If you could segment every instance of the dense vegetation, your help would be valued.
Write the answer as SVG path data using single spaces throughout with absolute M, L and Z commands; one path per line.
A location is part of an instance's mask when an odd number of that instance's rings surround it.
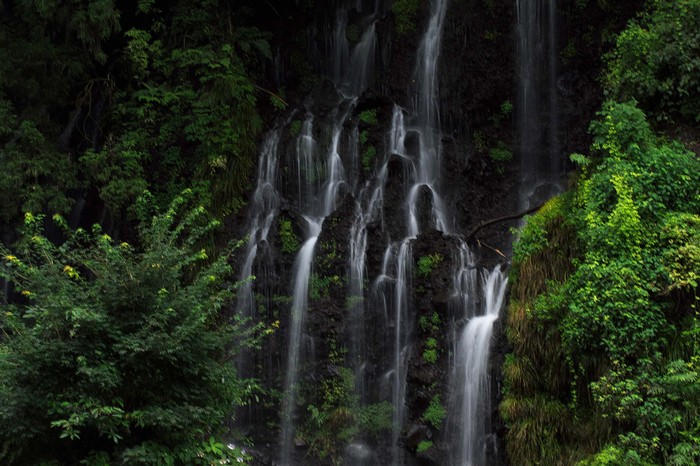
M 235 320 L 230 311 L 235 288 L 230 262 L 232 244 L 212 240 L 220 222 L 209 219 L 239 210 L 250 181 L 262 119 L 259 111 L 261 94 L 271 108 L 283 107 L 281 99 L 260 85 L 263 67 L 271 58 L 267 35 L 250 23 L 255 12 L 240 2 L 203 0 L 164 3 L 152 1 L 116 2 L 109 0 L 61 2 L 20 0 L 0 3 L 0 235 L 0 277 L 10 283 L 10 299 L 0 317 L 0 464 L 208 464 L 245 458 L 238 448 L 223 445 L 230 439 L 225 428 L 235 408 L 245 402 L 256 384 L 238 378 L 232 357 L 242 348 L 255 344 L 258 330 Z
M 248 24 L 248 11 L 229 2 L 206 0 L 174 3 L 164 10 L 154 1 L 139 1 L 121 8 L 111 0 L 67 2 L 3 1 L 0 23 L 0 143 L 3 167 L 0 177 L 0 221 L 18 223 L 23 211 L 68 213 L 74 199 L 81 193 L 98 196 L 117 221 L 145 188 L 150 190 L 163 207 L 184 188 L 192 188 L 204 204 L 222 214 L 239 208 L 249 184 L 258 134 L 263 126 L 256 106 L 260 92 L 253 81 L 271 55 L 265 34 Z
M 700 314 L 700 161 L 697 154 L 653 129 L 648 120 L 661 121 L 672 127 L 696 124 L 700 115 L 700 90 L 697 86 L 697 67 L 700 51 L 696 24 L 700 23 L 700 1 L 656 1 L 619 36 L 615 48 L 607 57 L 608 69 L 605 80 L 609 97 L 590 129 L 593 139 L 589 156 L 575 154 L 570 157 L 580 166 L 575 189 L 554 199 L 528 221 L 515 246 L 508 334 L 514 349 L 505 364 L 507 387 L 501 411 L 509 426 L 507 446 L 513 464 L 647 465 L 652 464 L 690 465 L 700 462 Z
M 26 213 L 23 239 L 15 254 L 0 246 L 1 261 L 0 276 L 12 280 L 22 298 L 4 308 L 0 326 L 3 341 L 0 350 L 0 460 L 5 464 L 36 464 L 44 460 L 68 464 L 174 464 L 209 464 L 214 460 L 244 456 L 237 448 L 225 448 L 221 442 L 224 423 L 234 408 L 244 402 L 254 384 L 237 378 L 232 358 L 239 349 L 254 344 L 254 328 L 245 329 L 242 323 L 224 312 L 235 288 L 225 254 L 211 261 L 204 250 L 195 248 L 202 238 L 219 226 L 207 218 L 202 206 L 191 207 L 185 198 L 178 197 L 167 212 L 142 221 L 139 246 L 115 242 L 95 225 L 92 232 L 79 229 L 73 232 L 59 215 L 53 218 L 66 237 L 59 247 L 47 239 L 43 231 L 43 216 Z

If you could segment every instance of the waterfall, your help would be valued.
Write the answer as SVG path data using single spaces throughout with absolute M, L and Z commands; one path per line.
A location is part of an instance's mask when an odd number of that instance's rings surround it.
M 349 184 L 340 151 L 340 143 L 346 122 L 357 104 L 357 97 L 366 87 L 371 75 L 376 39 L 373 16 L 358 43 L 351 50 L 346 37 L 347 13 L 341 8 L 338 12 L 334 32 L 331 39 L 330 76 L 343 96 L 329 115 L 333 123 L 330 133 L 330 145 L 322 161 L 317 161 L 318 145 L 313 137 L 314 115 L 308 113 L 297 141 L 295 166 L 297 167 L 298 195 L 297 203 L 300 212 L 307 224 L 305 240 L 295 259 L 294 270 L 294 281 L 287 358 L 281 419 L 281 447 L 279 459 L 281 465 L 293 465 L 293 452 L 296 429 L 295 412 L 299 390 L 298 386 L 308 302 L 309 282 L 311 276 L 315 247 L 322 230 L 323 222 L 336 209 L 336 202 L 343 188 L 347 189 Z M 357 163 L 356 143 L 351 157 L 353 165 Z
M 557 59 L 556 0 L 516 0 L 517 26 L 517 69 L 518 91 L 516 114 L 516 125 L 521 176 L 519 196 L 521 207 L 526 207 L 543 201 L 562 190 L 561 178 L 565 168 L 559 141 L 559 117 L 557 87 Z
M 306 218 L 309 230 L 308 237 L 296 257 L 294 268 L 295 281 L 293 291 L 293 303 L 291 309 L 291 323 L 289 335 L 289 341 L 288 356 L 285 375 L 282 415 L 282 431 L 281 454 L 280 460 L 282 465 L 291 465 L 295 424 L 293 418 L 298 392 L 298 375 L 300 359 L 302 337 L 308 302 L 308 289 L 315 246 L 321 231 L 322 221 Z
M 277 216 L 279 207 L 279 195 L 276 183 L 279 154 L 279 143 L 281 128 L 276 128 L 268 133 L 263 142 L 259 160 L 256 188 L 250 201 L 250 215 L 244 261 L 239 278 L 242 284 L 237 291 L 237 299 L 235 307 L 237 314 L 248 317 L 253 317 L 255 313 L 252 282 L 249 277 L 253 276 L 253 263 L 257 256 L 260 245 L 267 245 L 268 235 L 273 222 Z
M 448 233 L 447 211 L 438 190 L 438 183 L 440 175 L 440 141 L 437 69 L 442 31 L 447 5 L 446 0 L 437 0 L 432 3 L 430 20 L 418 51 L 414 79 L 416 86 L 413 111 L 408 115 L 409 125 L 405 125 L 403 110 L 395 105 L 392 117 L 392 125 L 388 137 L 387 159 L 379 172 L 381 183 L 386 175 L 388 156 L 399 156 L 404 163 L 409 182 L 405 197 L 406 219 L 406 235 L 401 241 L 390 243 L 385 251 L 381 274 L 374 282 L 373 291 L 374 309 L 384 314 L 389 328 L 393 333 L 393 345 L 389 349 L 392 354 L 384 378 L 390 388 L 390 397 L 393 407 L 391 442 L 391 463 L 396 466 L 404 463 L 405 450 L 400 443 L 401 432 L 406 421 L 406 399 L 408 364 L 412 351 L 412 331 L 414 324 L 410 305 L 413 258 L 411 242 L 427 225 L 421 225 L 418 213 L 418 200 L 425 187 L 430 191 L 432 204 L 431 219 L 433 226 L 440 231 Z M 418 140 L 418 153 L 413 149 L 407 152 L 406 139 L 410 131 Z
M 448 233 L 447 210 L 438 191 L 439 187 L 437 184 L 440 178 L 441 152 L 439 117 L 438 67 L 443 26 L 447 8 L 447 0 L 436 0 L 432 3 L 429 24 L 418 50 L 416 68 L 414 72 L 414 79 L 417 84 L 417 94 L 414 99 L 414 112 L 412 120 L 416 123 L 412 129 L 419 136 L 419 150 L 417 163 L 414 162 L 413 184 L 409 191 L 407 199 L 408 223 L 408 236 L 415 236 L 421 231 L 417 216 L 417 203 L 420 192 L 424 186 L 430 191 L 432 199 L 432 221 L 436 229 Z
M 243 263 L 240 269 L 239 280 L 241 284 L 237 290 L 234 310 L 239 317 L 252 319 L 256 317 L 256 306 L 253 287 L 254 271 L 254 266 L 257 259 L 259 269 L 266 273 L 265 266 L 260 264 L 270 263 L 271 252 L 268 240 L 269 232 L 278 214 L 280 201 L 277 186 L 277 170 L 279 155 L 279 143 L 282 127 L 278 127 L 269 131 L 266 135 L 261 146 L 258 168 L 256 188 L 250 200 L 250 206 L 247 230 L 247 241 L 245 246 Z M 251 352 L 244 349 L 237 356 L 236 364 L 238 373 L 241 377 L 252 377 L 254 371 Z M 250 422 L 255 415 L 255 410 L 251 407 L 247 409 L 241 409 L 236 417 L 238 421 Z
M 300 464 L 294 453 L 302 414 L 297 407 L 315 396 L 300 388 L 319 374 L 305 374 L 306 367 L 314 367 L 310 347 L 314 342 L 307 327 L 309 304 L 309 291 L 317 250 L 323 250 L 322 232 L 338 218 L 327 220 L 344 196 L 353 196 L 354 208 L 347 238 L 347 311 L 343 325 L 347 346 L 347 361 L 354 372 L 357 397 L 362 408 L 379 401 L 393 405 L 391 432 L 379 443 L 385 450 L 375 452 L 372 440 L 359 435 L 345 450 L 345 465 L 362 465 L 385 461 L 397 466 L 410 461 L 403 440 L 405 427 L 416 418 L 406 405 L 408 374 L 414 351 L 416 325 L 413 286 L 413 241 L 422 233 L 433 228 L 447 235 L 454 233 L 453 211 L 443 199 L 438 66 L 448 0 L 432 0 L 429 22 L 418 49 L 413 77 L 414 89 L 405 108 L 394 104 L 389 131 L 385 135 L 382 160 L 375 160 L 370 174 L 360 166 L 358 121 L 352 117 L 362 92 L 373 83 L 380 2 L 350 0 L 342 2 L 323 45 L 326 52 L 323 72 L 333 82 L 336 101 L 325 100 L 315 106 L 313 93 L 305 102 L 305 111 L 298 112 L 294 137 L 286 149 L 280 141 L 290 128 L 293 115 L 276 129 L 268 133 L 261 149 L 256 188 L 253 195 L 241 279 L 252 275 L 263 254 L 272 258 L 268 235 L 281 211 L 303 223 L 303 239 L 295 257 L 290 285 L 292 296 L 288 311 L 281 408 L 277 464 L 285 466 Z M 480 280 L 473 255 L 465 243 L 454 236 L 456 261 L 450 305 L 467 325 L 451 367 L 451 386 L 484 383 L 487 364 L 473 359 L 467 343 L 478 339 L 480 356 L 488 360 L 488 343 L 500 304 L 491 290 L 491 276 L 498 276 L 505 283 L 499 268 L 483 276 L 485 308 L 482 316 L 477 306 Z M 462 408 L 470 403 L 485 403 L 486 389 L 474 394 L 452 390 L 449 409 L 458 419 L 451 423 L 460 433 L 474 432 L 472 443 L 463 446 L 461 433 L 449 438 L 451 447 L 460 451 L 459 464 L 480 464 L 468 459 L 487 433 L 482 412 Z M 240 288 L 235 309 L 242 315 L 255 316 L 254 284 L 246 281 Z M 399 225 L 384 225 L 385 196 L 401 199 Z M 374 251 L 385 251 L 377 277 L 368 275 L 368 249 L 373 241 Z M 376 354 L 368 355 L 365 331 L 376 322 L 377 329 L 369 329 L 377 340 Z M 403 184 L 389 184 L 397 164 L 403 167 Z M 281 194 L 277 178 L 285 176 L 290 186 Z M 347 39 L 351 26 L 354 43 Z M 374 261 L 374 273 L 379 270 L 380 264 Z M 373 228 L 382 233 L 372 238 Z M 429 211 L 421 207 L 429 202 Z
M 483 284 L 482 294 L 484 299 L 483 314 L 471 317 L 463 329 L 455 353 L 455 360 L 452 370 L 451 405 L 454 410 L 455 418 L 450 421 L 452 430 L 451 435 L 454 450 L 452 464 L 463 466 L 478 466 L 486 464 L 488 441 L 491 433 L 489 420 L 491 416 L 490 384 L 488 368 L 492 331 L 494 322 L 497 318 L 504 301 L 507 279 L 498 265 L 489 273 L 483 273 L 481 277 Z M 468 285 L 469 280 L 463 284 Z
M 383 195 L 388 173 L 386 161 L 379 170 L 372 185 L 369 180 L 360 193 L 356 202 L 354 219 L 350 231 L 350 262 L 349 271 L 350 322 L 349 327 L 350 357 L 355 367 L 356 380 L 363 381 L 362 369 L 365 363 L 364 358 L 364 327 L 365 302 L 364 297 L 366 252 L 368 236 L 367 226 L 380 215 L 383 201 Z M 364 401 L 364 389 L 359 387 L 360 400 Z M 367 192 L 371 192 L 364 206 L 362 202 Z

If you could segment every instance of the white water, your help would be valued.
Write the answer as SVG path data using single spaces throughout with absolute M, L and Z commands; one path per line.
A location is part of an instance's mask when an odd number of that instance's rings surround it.
M 482 274 L 483 287 L 482 292 L 484 301 L 483 314 L 471 317 L 461 333 L 452 370 L 452 407 L 456 409 L 452 435 L 454 452 L 453 464 L 461 466 L 484 466 L 487 460 L 486 451 L 488 438 L 491 434 L 489 421 L 491 416 L 490 384 L 488 366 L 493 325 L 503 305 L 507 283 L 507 278 L 497 265 L 492 272 Z
M 376 221 L 381 214 L 384 192 L 388 171 L 386 161 L 379 170 L 372 183 L 368 181 L 358 196 L 355 207 L 355 216 L 350 231 L 350 254 L 349 281 L 350 312 L 349 327 L 350 357 L 355 369 L 356 381 L 364 381 L 362 370 L 365 366 L 364 353 L 364 330 L 365 304 L 364 295 L 366 268 L 366 255 L 368 236 L 367 228 L 370 222 Z M 364 399 L 364 389 L 359 387 L 360 400 Z M 367 191 L 371 194 L 366 196 Z
M 399 439 L 406 420 L 405 396 L 406 392 L 406 379 L 412 346 L 412 329 L 414 324 L 409 311 L 410 281 L 413 259 L 409 241 L 430 225 L 420 225 L 418 206 L 419 196 L 425 186 L 430 192 L 432 204 L 431 215 L 432 227 L 448 233 L 447 211 L 437 189 L 440 173 L 440 139 L 438 99 L 438 80 L 437 71 L 442 33 L 447 4 L 447 0 L 434 0 L 431 6 L 431 14 L 428 27 L 419 47 L 414 75 L 417 86 L 417 94 L 413 101 L 418 103 L 410 117 L 412 123 L 410 129 L 419 135 L 418 160 L 413 160 L 410 166 L 411 184 L 406 195 L 406 237 L 397 245 L 389 245 L 385 258 L 392 258 L 395 272 L 393 292 L 394 330 L 393 366 L 389 372 L 392 383 L 392 402 L 394 409 L 392 424 L 391 448 L 393 465 L 403 464 L 405 451 L 399 444 Z M 390 141 L 396 154 L 413 157 L 417 154 L 406 154 L 405 141 L 407 133 L 401 112 L 394 111 Z M 388 263 L 383 268 L 388 270 Z
M 414 78 L 417 84 L 417 94 L 414 99 L 415 104 L 412 129 L 419 134 L 419 152 L 412 177 L 413 183 L 407 196 L 408 228 L 408 236 L 415 236 L 422 230 L 419 224 L 417 209 L 418 198 L 422 187 L 426 187 L 431 192 L 432 207 L 431 218 L 433 228 L 449 234 L 448 212 L 439 193 L 439 186 L 441 162 L 441 135 L 439 121 L 439 102 L 438 67 L 443 27 L 447 8 L 447 0 L 434 0 L 431 6 L 431 14 L 428 27 L 419 47 Z

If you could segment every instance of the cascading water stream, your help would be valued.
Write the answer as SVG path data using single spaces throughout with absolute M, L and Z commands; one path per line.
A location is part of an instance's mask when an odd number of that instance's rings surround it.
M 507 278 L 497 265 L 492 272 L 482 274 L 484 307 L 483 314 L 469 318 L 467 325 L 463 328 L 456 351 L 451 378 L 452 382 L 451 405 L 455 410 L 455 417 L 451 422 L 454 453 L 452 464 L 462 466 L 481 466 L 487 464 L 487 442 L 490 435 L 490 384 L 488 368 L 491 338 L 495 321 L 504 302 Z
M 446 0 L 432 1 L 429 24 L 418 51 L 416 69 L 414 73 L 417 89 L 415 112 L 410 116 L 412 124 L 410 130 L 416 132 L 419 138 L 419 154 L 405 154 L 416 158 L 411 165 L 411 183 L 406 196 L 407 226 L 406 237 L 397 245 L 389 245 L 387 252 L 398 249 L 397 253 L 385 254 L 385 258 L 392 258 L 394 262 L 394 345 L 393 366 L 390 371 L 392 383 L 392 401 L 394 412 L 392 423 L 392 465 L 403 464 L 404 450 L 399 444 L 399 439 L 405 420 L 406 378 L 412 345 L 411 336 L 412 325 L 408 305 L 410 279 L 413 259 L 409 242 L 421 232 L 417 212 L 418 199 L 423 186 L 427 187 L 432 195 L 432 218 L 435 228 L 447 234 L 446 210 L 437 190 L 437 184 L 440 174 L 440 141 L 437 70 L 442 32 L 447 4 Z M 392 139 L 403 146 L 407 132 L 403 125 L 403 118 L 398 118 L 395 111 L 393 122 L 402 127 L 392 128 Z M 396 147 L 397 151 L 405 151 L 405 147 Z
M 439 186 L 441 159 L 441 137 L 439 121 L 438 67 L 443 27 L 447 8 L 447 0 L 437 0 L 432 3 L 429 24 L 418 50 L 416 69 L 414 73 L 414 79 L 417 84 L 414 108 L 415 112 L 412 116 L 413 125 L 411 129 L 419 134 L 419 149 L 418 158 L 413 176 L 413 184 L 409 191 L 407 199 L 408 225 L 408 236 L 416 236 L 420 231 L 417 215 L 417 204 L 421 189 L 426 186 L 432 194 L 432 221 L 435 228 L 446 233 L 450 232 L 447 217 L 447 210 L 438 191 Z
M 543 201 L 560 191 L 561 177 L 564 171 L 564 162 L 560 155 L 559 138 L 559 114 L 557 93 L 556 0 L 516 0 L 517 26 L 517 63 L 518 97 L 516 104 L 516 127 L 521 171 L 520 192 L 520 203 L 523 208 Z
M 270 230 L 278 214 L 280 201 L 277 186 L 277 171 L 279 156 L 279 141 L 282 128 L 278 127 L 268 132 L 261 147 L 258 169 L 256 188 L 250 201 L 251 206 L 247 234 L 248 240 L 245 247 L 244 260 L 240 271 L 239 280 L 241 284 L 238 289 L 236 295 L 235 311 L 238 316 L 252 319 L 256 317 L 256 307 L 253 288 L 254 264 L 257 258 L 259 264 L 269 263 L 269 260 L 261 260 L 262 255 L 267 259 L 272 254 L 268 240 Z M 252 377 L 253 366 L 250 352 L 244 349 L 238 354 L 236 363 L 238 374 L 242 377 Z M 250 407 L 240 411 L 244 421 L 249 422 L 254 415 L 254 408 Z M 258 267 L 264 269 L 264 264 Z
M 291 311 L 291 323 L 289 335 L 289 344 L 284 386 L 284 394 L 281 423 L 282 427 L 281 458 L 281 465 L 291 465 L 295 424 L 293 419 L 295 406 L 298 393 L 298 377 L 302 337 L 308 303 L 308 289 L 315 246 L 321 231 L 322 220 L 307 218 L 308 226 L 308 238 L 302 246 L 295 260 L 294 271 L 295 277 L 293 292 L 293 301 Z
M 330 147 L 321 165 L 315 162 L 316 144 L 313 138 L 313 115 L 307 115 L 297 146 L 296 166 L 299 189 L 298 207 L 308 225 L 305 242 L 296 256 L 294 268 L 294 282 L 287 364 L 286 364 L 281 426 L 281 441 L 280 464 L 285 465 L 292 464 L 295 431 L 296 427 L 294 410 L 297 402 L 299 374 L 302 353 L 301 348 L 308 304 L 308 291 L 316 243 L 321 233 L 324 219 L 334 211 L 341 188 L 348 185 L 339 148 L 345 124 L 355 107 L 359 93 L 365 88 L 370 78 L 376 44 L 373 16 L 361 39 L 350 52 L 346 37 L 347 13 L 340 9 L 336 22 L 336 27 L 332 39 L 331 75 L 343 97 L 332 112 L 333 124 Z M 352 154 L 353 164 L 357 163 L 357 154 Z M 319 179 L 325 175 L 325 181 L 319 185 Z
M 365 300 L 365 266 L 368 235 L 367 227 L 382 216 L 385 186 L 388 179 L 388 164 L 391 156 L 405 157 L 404 139 L 405 131 L 402 108 L 394 105 L 391 128 L 388 134 L 384 160 L 371 179 L 367 181 L 356 196 L 355 215 L 350 230 L 349 296 L 351 300 L 349 326 L 350 359 L 354 366 L 356 386 L 361 403 L 366 403 L 365 374 L 364 334 L 365 312 L 368 308 L 384 316 L 383 321 L 389 326 L 394 328 L 394 345 L 390 349 L 394 355 L 390 369 L 384 376 L 390 386 L 392 405 L 401 407 L 393 411 L 392 425 L 401 425 L 404 416 L 403 401 L 405 394 L 405 372 L 406 342 L 402 340 L 408 331 L 396 329 L 402 325 L 406 325 L 405 315 L 407 311 L 408 295 L 406 265 L 410 256 L 410 249 L 407 241 L 402 244 L 403 254 L 399 251 L 400 260 L 396 255 L 395 247 L 391 245 L 386 248 L 380 275 L 375 279 L 370 296 L 371 300 Z M 372 456 L 366 445 L 356 443 L 349 446 L 356 450 L 361 448 L 364 455 L 358 455 L 358 451 L 352 451 L 347 464 L 367 464 L 363 457 Z M 399 429 L 392 429 L 392 457 L 398 458 L 398 443 Z M 388 317 L 392 309 L 394 313 L 392 318 Z
M 287 361 L 285 375 L 281 425 L 281 452 L 280 461 L 282 465 L 292 465 L 292 455 L 296 425 L 294 415 L 298 392 L 299 369 L 301 357 L 301 348 L 308 304 L 308 290 L 314 256 L 315 246 L 322 229 L 324 219 L 333 212 L 339 189 L 345 182 L 344 172 L 339 153 L 340 139 L 345 122 L 354 108 L 356 100 L 344 101 L 345 107 L 336 109 L 330 147 L 324 161 L 324 170 L 309 169 L 309 154 L 305 153 L 306 148 L 312 148 L 316 144 L 303 142 L 297 145 L 297 165 L 299 172 L 297 176 L 306 191 L 301 198 L 300 208 L 307 225 L 306 239 L 296 256 L 294 268 L 294 281 Z M 326 172 L 326 180 L 320 187 L 315 180 L 320 172 Z M 309 132 L 300 134 L 301 139 L 311 139 L 311 117 L 306 120 L 309 125 Z
M 372 185 L 368 182 L 360 193 L 355 208 L 355 217 L 350 230 L 350 271 L 349 275 L 350 307 L 349 339 L 350 345 L 350 357 L 355 367 L 355 376 L 359 384 L 363 385 L 364 375 L 361 370 L 365 366 L 364 355 L 364 334 L 363 330 L 365 305 L 364 297 L 365 277 L 365 265 L 368 234 L 367 226 L 379 216 L 383 200 L 384 186 L 387 180 L 388 170 L 387 164 L 384 163 L 375 177 Z M 359 390 L 360 399 L 364 402 L 364 389 L 360 385 Z M 364 207 L 362 203 L 366 192 L 371 192 Z
M 281 129 L 277 128 L 269 132 L 266 136 L 262 146 L 258 170 L 256 188 L 250 202 L 252 216 L 249 221 L 248 236 L 244 261 L 239 278 L 243 283 L 237 291 L 237 299 L 235 307 L 237 314 L 248 317 L 253 317 L 255 310 L 253 296 L 252 281 L 248 278 L 253 275 L 253 264 L 261 244 L 267 244 L 269 231 L 278 213 L 279 207 L 279 195 L 276 183 L 279 154 L 279 142 Z

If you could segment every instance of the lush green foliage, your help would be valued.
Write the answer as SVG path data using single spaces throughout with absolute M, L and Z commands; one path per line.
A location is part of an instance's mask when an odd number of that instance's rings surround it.
M 166 213 L 144 220 L 140 235 L 141 245 L 117 244 L 96 225 L 92 231 L 70 231 L 60 215 L 53 218 L 65 235 L 65 242 L 55 246 L 43 233 L 44 216 L 25 214 L 24 240 L 14 253 L 1 246 L 0 276 L 9 279 L 23 299 L 5 306 L 0 317 L 0 461 L 4 464 L 35 464 L 43 460 L 56 460 L 66 464 L 142 463 L 147 464 L 209 464 L 210 460 L 241 456 L 237 449 L 229 449 L 210 437 L 222 434 L 223 422 L 244 399 L 254 384 L 238 379 L 231 358 L 240 347 L 253 343 L 251 330 L 226 315 L 236 285 L 230 281 L 232 273 L 225 254 L 212 258 L 197 244 L 219 225 L 208 219 L 202 206 L 190 207 L 186 199 L 179 196 Z
M 649 7 L 636 21 L 632 21 L 619 36 L 615 48 L 607 57 L 608 65 L 607 84 L 614 96 L 624 99 L 637 98 L 646 110 L 661 118 L 680 115 L 692 122 L 700 123 L 700 37 L 697 26 L 700 22 L 700 0 L 653 0 Z
M 373 126 L 378 124 L 377 109 L 369 109 L 361 112 L 358 117 L 359 119 L 364 125 Z
M 416 453 L 419 453 L 417 454 L 423 453 L 427 451 L 433 446 L 433 442 L 429 440 L 424 440 L 420 442 L 419 443 L 416 448 Z
M 272 56 L 264 34 L 247 24 L 246 10 L 226 2 L 207 0 L 174 2 L 165 11 L 149 0 L 122 7 L 111 0 L 62 2 L 20 0 L 6 3 L 0 25 L 0 159 L 4 168 L 0 176 L 0 195 L 5 201 L 0 208 L 0 222 L 20 222 L 22 211 L 69 212 L 72 192 L 93 189 L 117 218 L 148 187 L 163 208 L 182 190 L 191 186 L 206 205 L 221 214 L 237 210 L 243 203 L 255 157 L 257 138 L 263 124 L 257 110 L 256 73 Z M 272 92 L 273 105 L 282 102 Z
M 374 163 L 377 155 L 377 147 L 373 144 L 370 143 L 370 133 L 377 131 L 378 120 L 376 108 L 371 108 L 360 112 L 357 117 L 359 121 L 359 125 L 362 129 L 359 134 L 359 140 L 361 147 L 361 164 L 365 173 L 371 172 Z
M 697 464 L 700 458 L 700 413 L 698 281 L 700 265 L 700 160 L 680 144 L 657 136 L 635 101 L 624 103 L 607 102 L 591 128 L 593 139 L 590 157 L 574 153 L 570 159 L 582 168 L 577 190 L 555 199 L 527 222 L 514 249 L 513 289 L 508 332 L 514 350 L 505 363 L 506 396 L 500 408 L 509 425 L 507 445 L 511 461 L 522 464 L 640 465 L 661 464 Z M 700 41 L 696 25 L 700 19 L 700 1 L 648 1 L 647 10 L 621 33 L 612 52 L 607 57 L 606 94 L 621 100 L 634 99 L 657 120 L 672 119 L 691 124 L 700 121 L 699 67 Z
M 377 150 L 375 146 L 371 145 L 365 148 L 362 153 L 362 159 L 361 157 L 362 166 L 365 172 L 368 173 L 370 172 L 375 159 L 377 155 Z
M 700 160 L 680 144 L 656 138 L 642 112 L 633 103 L 607 103 L 591 126 L 594 141 L 591 150 L 598 160 L 594 168 L 580 155 L 585 171 L 575 192 L 549 202 L 524 228 L 514 251 L 514 302 L 511 306 L 509 335 L 516 351 L 505 366 L 509 394 L 500 409 L 511 425 L 510 453 L 521 464 L 568 462 L 590 455 L 584 464 L 693 464 L 700 444 L 697 417 L 700 412 L 700 384 L 697 373 L 700 350 L 698 343 L 698 276 L 700 227 Z M 562 240 L 575 232 L 576 248 L 558 255 Z M 548 337 L 548 348 L 541 348 L 528 340 Z M 554 258 L 542 269 L 534 269 L 547 257 Z M 555 366 L 569 368 L 562 374 Z M 588 443 L 580 442 L 581 435 L 587 436 Z M 538 270 L 542 278 L 532 278 Z

